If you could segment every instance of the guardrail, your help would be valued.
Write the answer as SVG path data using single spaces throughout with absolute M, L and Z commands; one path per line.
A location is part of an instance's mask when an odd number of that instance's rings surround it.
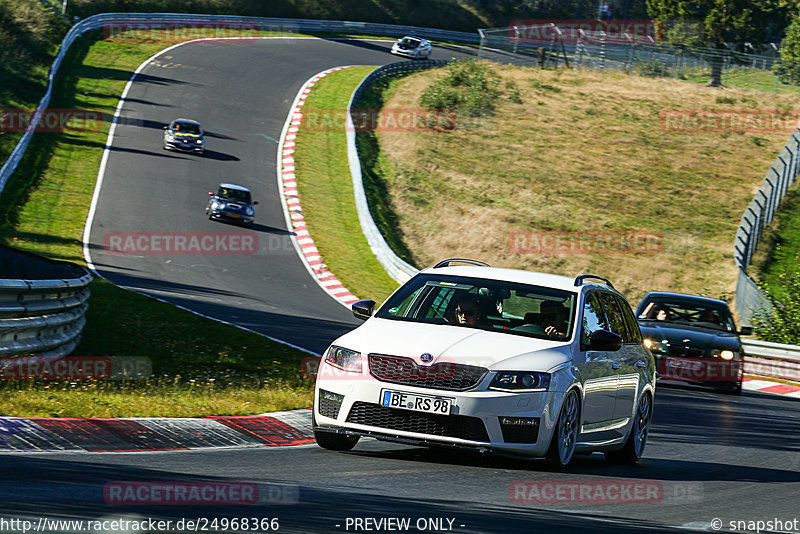
M 29 144 L 37 126 L 49 104 L 52 94 L 54 79 L 67 52 L 74 42 L 83 34 L 89 31 L 106 28 L 112 36 L 119 31 L 141 28 L 152 29 L 167 28 L 171 25 L 184 25 L 201 28 L 206 26 L 213 30 L 216 26 L 237 27 L 256 30 L 294 33 L 304 32 L 356 33 L 363 34 L 400 37 L 407 34 L 414 34 L 428 39 L 470 43 L 480 43 L 479 35 L 463 32 L 377 23 L 253 17 L 243 17 L 223 15 L 176 14 L 164 13 L 108 13 L 94 15 L 75 24 L 66 35 L 50 70 L 47 89 L 36 110 L 24 134 L 7 160 L 0 170 L 0 193 L 4 188 L 6 183 L 15 170 Z
M 390 64 L 378 68 L 365 77 L 352 94 L 349 102 L 346 123 L 346 131 L 348 158 L 352 179 L 357 211 L 362 230 L 372 251 L 390 276 L 400 283 L 404 283 L 420 270 L 398 257 L 386 242 L 371 216 L 363 182 L 360 160 L 357 150 L 355 129 L 352 120 L 353 105 L 361 98 L 366 90 L 374 83 L 383 78 L 403 73 L 445 66 L 448 61 L 423 60 L 425 61 L 406 61 Z
M 25 355 L 48 356 L 64 356 L 72 352 L 77 345 L 85 322 L 84 314 L 88 306 L 89 291 L 88 286 L 93 278 L 85 269 L 73 263 L 51 260 L 7 247 L 0 247 L 0 346 L 0 356 L 4 357 Z M 26 278 L 22 279 L 10 278 L 24 271 Z
M 789 345 L 756 340 L 742 339 L 743 349 L 746 355 L 744 359 L 744 372 L 753 375 L 800 381 L 800 346 Z

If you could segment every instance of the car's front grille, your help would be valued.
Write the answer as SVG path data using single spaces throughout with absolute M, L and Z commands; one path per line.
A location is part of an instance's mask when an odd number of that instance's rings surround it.
M 479 418 L 457 415 L 430 414 L 426 413 L 385 407 L 375 404 L 363 402 L 355 402 L 348 415 L 347 422 L 382 428 L 436 436 L 458 438 L 466 440 L 488 442 L 489 438 L 483 421 Z
M 459 364 L 451 362 L 442 362 L 427 366 L 419 366 L 414 360 L 410 358 L 377 354 L 369 354 L 369 365 L 372 376 L 384 382 L 443 390 L 460 391 L 468 390 L 477 386 L 489 370 L 482 367 Z
M 702 357 L 706 355 L 705 349 L 693 347 L 686 346 L 682 345 L 670 344 L 668 347 L 667 353 L 672 356 L 683 357 Z

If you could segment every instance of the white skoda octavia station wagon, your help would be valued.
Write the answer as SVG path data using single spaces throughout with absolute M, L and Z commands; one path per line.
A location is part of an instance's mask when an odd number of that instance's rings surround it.
M 424 446 L 466 447 L 505 454 L 547 457 L 555 466 L 567 466 L 575 453 L 601 451 L 612 461 L 637 462 L 644 452 L 652 415 L 655 386 L 655 359 L 645 346 L 631 307 L 607 279 L 585 273 L 575 278 L 494 267 L 473 260 L 449 259 L 420 272 L 398 289 L 376 312 L 374 301 L 360 301 L 352 305 L 354 315 L 366 322 L 335 341 L 322 357 L 317 377 L 313 417 L 315 439 L 322 448 L 341 451 L 353 448 L 361 436 Z

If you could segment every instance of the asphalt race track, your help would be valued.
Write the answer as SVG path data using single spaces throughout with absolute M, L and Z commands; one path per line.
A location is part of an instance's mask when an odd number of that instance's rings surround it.
M 412 524 L 434 518 L 453 521 L 451 528 L 408 529 L 404 532 L 509 533 L 548 532 L 638 532 L 707 530 L 714 517 L 722 520 L 727 533 L 730 521 L 800 520 L 800 417 L 797 400 L 749 392 L 737 397 L 700 390 L 661 387 L 657 393 L 652 430 L 644 459 L 636 466 L 613 466 L 600 455 L 578 457 L 567 471 L 549 470 L 540 461 L 431 450 L 364 439 L 349 453 L 328 452 L 315 446 L 123 454 L 49 453 L 0 455 L 0 518 L 70 518 L 87 520 L 159 518 L 163 520 L 230 518 L 278 518 L 281 532 L 368 532 L 354 529 L 356 518 L 407 518 Z M 204 505 L 149 503 L 115 501 L 109 486 L 129 486 L 137 482 L 151 485 L 219 483 L 259 485 L 258 495 L 268 502 L 227 505 L 217 502 Z M 589 485 L 592 498 L 570 500 L 568 487 L 578 484 Z M 520 481 L 527 482 L 523 494 L 533 502 L 519 502 L 515 488 Z M 636 501 L 636 487 L 656 488 L 650 497 L 644 492 Z M 546 502 L 546 497 L 556 498 L 555 487 L 563 489 L 559 502 Z M 635 498 L 621 504 L 617 495 Z
M 277 518 L 279 532 L 639 532 L 709 530 L 719 517 L 719 531 L 755 531 L 755 526 L 731 529 L 729 521 L 800 521 L 800 416 L 798 400 L 745 391 L 740 398 L 695 388 L 658 387 L 650 438 L 644 459 L 636 466 L 612 466 L 600 455 L 578 457 L 567 471 L 548 470 L 540 461 L 419 448 L 364 439 L 352 452 L 336 453 L 311 446 L 225 449 L 147 453 L 13 453 L 0 455 L 0 532 L 22 532 L 22 526 L 8 523 L 11 518 L 31 520 L 30 532 L 89 532 L 91 526 L 41 524 L 40 520 L 170 520 L 173 532 L 182 518 L 181 531 L 275 531 L 267 520 Z M 132 85 L 111 150 L 90 238 L 92 260 L 103 276 L 116 283 L 318 352 L 355 322 L 350 312 L 319 289 L 298 258 L 288 236 L 278 192 L 276 173 L 277 142 L 295 92 L 310 76 L 336 65 L 393 63 L 386 43 L 282 39 L 197 43 L 176 47 L 147 66 Z M 104 239 L 116 232 L 238 232 L 246 230 L 208 220 L 203 213 L 208 193 L 222 180 L 249 186 L 257 200 L 258 253 L 190 255 L 112 254 L 103 250 Z M 258 488 L 256 502 L 227 494 L 201 504 L 132 492 L 127 499 L 115 497 L 114 489 L 167 486 Z M 162 125 L 179 116 L 198 119 L 208 132 L 205 158 L 161 150 Z M 255 518 L 261 528 L 223 527 L 212 519 Z M 96 532 L 131 532 L 135 530 L 107 525 Z M 434 47 L 434 60 L 457 54 Z M 377 520 L 409 520 L 409 528 Z M 576 486 L 590 491 L 570 496 Z M 796 525 L 772 530 L 797 531 Z M 155 526 L 137 531 L 159 532 Z
M 349 311 L 320 290 L 298 257 L 288 233 L 279 196 L 276 165 L 277 143 L 293 100 L 305 80 L 328 68 L 344 65 L 380 65 L 404 60 L 388 53 L 391 42 L 306 39 L 244 40 L 191 42 L 168 51 L 154 59 L 137 76 L 128 93 L 112 143 L 88 243 L 92 260 L 100 275 L 120 286 L 135 289 L 203 314 L 248 328 L 319 354 L 334 339 L 358 324 Z M 209 192 L 225 180 L 249 187 L 259 204 L 253 231 L 206 219 L 204 212 Z M 228 237 L 209 254 L 164 254 L 143 250 L 154 243 L 150 235 L 206 235 L 211 232 L 256 233 L 257 251 L 247 248 L 232 252 L 237 243 Z M 201 156 L 162 150 L 163 126 L 178 117 L 197 119 L 206 131 L 206 155 Z M 114 238 L 148 236 L 148 245 L 119 253 L 106 250 Z M 469 55 L 451 47 L 434 51 L 432 60 Z

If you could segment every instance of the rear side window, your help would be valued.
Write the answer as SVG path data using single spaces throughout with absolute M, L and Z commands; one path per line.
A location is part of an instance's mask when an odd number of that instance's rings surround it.
M 581 341 L 584 345 L 588 344 L 590 335 L 597 330 L 608 330 L 609 328 L 601 305 L 599 301 L 597 292 L 592 292 L 587 295 L 584 306 L 582 321 L 582 332 Z
M 602 304 L 603 311 L 605 312 L 608 322 L 610 331 L 614 332 L 622 338 L 625 343 L 631 342 L 631 336 L 628 331 L 622 309 L 615 295 L 610 293 L 600 292 L 599 297 Z
M 638 343 L 642 343 L 643 340 L 640 329 L 631 309 L 629 304 L 624 299 L 617 297 L 631 338 L 625 342 Z

